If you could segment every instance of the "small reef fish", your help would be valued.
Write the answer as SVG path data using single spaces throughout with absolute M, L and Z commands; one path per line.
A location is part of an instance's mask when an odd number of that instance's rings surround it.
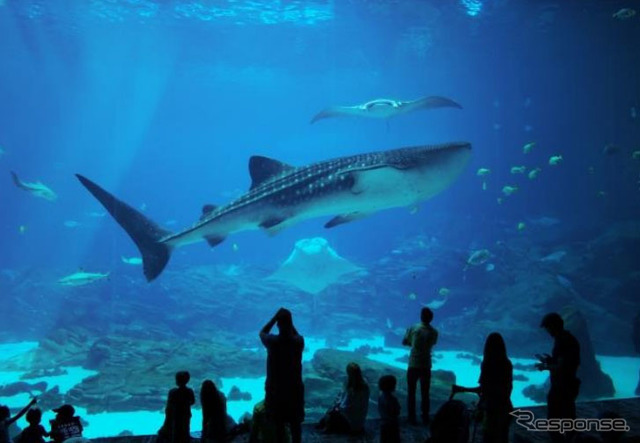
M 25 233 L 27 229 L 26 225 L 20 225 L 18 229 L 18 231 L 20 234 L 24 234 Z
M 121 256 L 121 261 L 126 264 L 136 266 L 141 266 L 143 262 L 141 257 L 129 257 Z
M 616 145 L 612 144 L 608 144 L 604 146 L 602 153 L 605 155 L 613 155 L 617 154 L 620 150 L 620 148 Z
M 519 188 L 517 186 L 513 186 L 507 185 L 502 188 L 502 193 L 506 196 L 510 196 L 516 192 L 517 192 Z
M 106 216 L 106 212 L 90 211 L 92 212 L 88 212 L 85 214 L 89 217 L 96 218 L 101 218 Z
M 448 297 L 450 294 L 450 289 L 445 287 L 441 287 L 438 291 L 438 294 L 443 297 Z
M 636 150 L 638 151 L 634 151 L 631 156 L 633 160 L 640 160 L 640 150 Z
M 517 229 L 518 231 L 522 231 L 526 229 L 526 224 L 523 222 L 519 222 L 517 225 Z
M 483 177 L 489 175 L 491 172 L 491 170 L 487 168 L 479 168 L 476 173 L 477 176 Z
M 354 117 L 381 118 L 385 119 L 422 109 L 431 109 L 445 107 L 450 107 L 462 109 L 461 105 L 446 97 L 431 96 L 410 101 L 402 101 L 390 99 L 376 99 L 363 104 L 352 106 L 336 106 L 325 109 L 320 112 L 313 117 L 310 122 L 312 124 L 320 120 L 328 118 L 350 116 Z
M 233 243 L 232 245 L 232 249 L 234 252 L 238 252 L 239 251 L 239 247 L 237 243 Z
M 0 158 L 4 156 L 6 154 L 6 150 L 1 146 L 0 147 Z
M 524 174 L 526 171 L 526 166 L 513 166 L 512 168 L 511 166 L 510 173 L 513 174 Z
M 88 272 L 80 271 L 62 278 L 58 280 L 58 283 L 63 286 L 82 286 L 93 283 L 108 277 L 110 273 L 92 273 Z
M 43 198 L 49 201 L 54 201 L 58 198 L 55 192 L 41 182 L 25 182 L 21 181 L 15 172 L 11 171 L 12 178 L 15 185 L 19 188 L 28 192 L 37 197 Z
M 555 166 L 562 162 L 563 160 L 563 156 L 561 155 L 554 155 L 556 156 L 551 156 L 549 159 L 549 165 L 554 166 Z
M 495 270 L 495 265 L 492 263 L 487 263 L 485 267 L 485 271 L 487 272 L 491 272 Z
M 78 222 L 74 220 L 68 220 L 64 222 L 63 225 L 68 228 L 75 228 L 80 226 L 81 224 Z
M 412 301 L 415 301 L 417 299 L 417 295 L 413 292 L 412 292 L 408 295 L 408 299 Z
M 488 261 L 491 256 L 490 251 L 486 249 L 479 249 L 481 250 L 476 250 L 471 253 L 467 260 L 467 265 L 478 266 L 483 264 Z
M 528 177 L 531 181 L 532 180 L 536 179 L 539 175 L 541 171 L 541 168 L 535 168 L 530 171 L 529 170 Z
M 622 8 L 614 13 L 613 13 L 612 17 L 619 20 L 625 20 L 633 17 L 637 14 L 636 10 L 629 8 Z
M 535 146 L 536 144 L 535 142 L 531 142 L 526 144 L 523 146 L 523 153 L 526 154 L 530 153 Z
M 540 259 L 541 262 L 555 262 L 557 263 L 561 261 L 567 254 L 567 252 L 563 250 L 559 250 L 549 254 Z

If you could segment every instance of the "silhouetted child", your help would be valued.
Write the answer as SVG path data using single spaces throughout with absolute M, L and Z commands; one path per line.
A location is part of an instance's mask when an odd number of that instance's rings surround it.
M 82 437 L 83 426 L 82 425 L 79 417 L 75 415 L 75 410 L 73 406 L 69 404 L 65 404 L 60 407 L 52 410 L 56 413 L 56 417 L 52 420 L 50 420 L 51 429 L 50 433 L 52 440 L 56 443 L 61 443 L 70 438 Z
M 398 400 L 394 394 L 397 382 L 396 377 L 392 375 L 384 375 L 379 380 L 379 384 L 380 395 L 378 401 L 378 407 L 380 418 L 380 443 L 396 443 L 400 442 L 399 420 L 400 410 L 400 405 Z
M 177 387 L 170 390 L 168 395 L 167 404 L 165 410 L 165 420 L 163 425 L 158 432 L 159 436 L 174 443 L 189 443 L 190 439 L 190 429 L 191 407 L 195 402 L 195 395 L 193 390 L 187 386 L 190 379 L 190 374 L 186 371 L 180 371 L 176 373 L 175 378 Z
M 26 414 L 26 419 L 29 424 L 27 428 L 23 429 L 20 435 L 15 441 L 18 443 L 44 443 L 44 437 L 48 437 L 50 435 L 41 424 L 42 412 L 39 408 L 31 408 Z
M 0 443 L 10 443 L 11 439 L 9 431 L 9 427 L 26 413 L 32 405 L 36 403 L 38 399 L 34 398 L 19 412 L 13 417 L 10 416 L 10 409 L 5 405 L 0 406 Z

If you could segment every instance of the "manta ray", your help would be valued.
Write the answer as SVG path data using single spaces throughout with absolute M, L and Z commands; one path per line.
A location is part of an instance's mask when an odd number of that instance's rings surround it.
M 467 142 L 455 142 L 437 145 L 410 147 L 348 156 L 297 167 L 264 156 L 252 156 L 249 161 L 249 170 L 252 182 L 248 192 L 224 206 L 204 205 L 202 213 L 193 225 L 178 232 L 172 232 L 158 225 L 141 212 L 120 200 L 84 176 L 77 174 L 77 178 L 127 232 L 139 249 L 143 262 L 143 272 L 149 282 L 158 277 L 167 264 L 173 249 L 204 240 L 212 247 L 219 245 L 230 233 L 261 228 L 272 235 L 300 221 L 323 216 L 333 216 L 324 226 L 330 228 L 368 216 L 381 210 L 398 207 L 412 207 L 447 188 L 461 173 L 470 159 L 471 145 Z
M 349 276 L 353 276 L 359 271 L 365 271 L 338 255 L 336 251 L 330 246 L 327 240 L 321 237 L 302 239 L 296 242 L 294 250 L 287 259 L 269 278 L 285 282 L 305 292 L 312 294 L 320 293 L 327 287 L 340 281 L 346 280 Z
M 431 96 L 409 101 L 402 101 L 390 99 L 378 99 L 367 102 L 363 104 L 351 106 L 334 106 L 321 111 L 312 118 L 310 122 L 312 124 L 322 119 L 347 116 L 386 119 L 421 109 L 431 109 L 445 107 L 462 108 L 462 106 L 449 98 L 437 96 Z
M 43 198 L 49 201 L 55 201 L 57 197 L 56 193 L 48 187 L 39 181 L 31 183 L 20 180 L 15 172 L 11 171 L 12 178 L 15 185 L 21 189 L 29 192 L 37 197 Z

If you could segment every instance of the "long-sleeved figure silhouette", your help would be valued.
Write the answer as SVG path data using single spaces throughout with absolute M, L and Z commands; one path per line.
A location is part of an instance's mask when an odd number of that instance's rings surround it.
M 545 329 L 554 340 L 554 346 L 551 354 L 538 355 L 540 362 L 535 366 L 540 370 L 548 370 L 550 374 L 550 388 L 547 398 L 548 418 L 565 419 L 576 419 L 576 407 L 575 402 L 579 392 L 580 380 L 577 376 L 577 371 L 580 364 L 580 346 L 578 340 L 568 331 L 564 327 L 564 321 L 558 313 L 549 313 L 543 319 L 540 326 Z M 557 432 L 551 434 L 552 441 L 564 441 L 573 437 L 568 433 L 561 434 Z
M 274 316 L 263 327 L 260 332 L 260 338 L 267 351 L 266 379 L 265 384 L 265 404 L 267 413 L 276 426 L 278 437 L 278 442 L 284 442 L 286 433 L 285 427 L 288 423 L 291 433 L 291 439 L 293 443 L 301 443 L 301 424 L 304 419 L 304 385 L 302 379 L 302 354 L 304 346 L 304 340 L 294 327 L 291 312 L 281 307 Z M 271 329 L 278 324 L 279 334 L 270 334 Z

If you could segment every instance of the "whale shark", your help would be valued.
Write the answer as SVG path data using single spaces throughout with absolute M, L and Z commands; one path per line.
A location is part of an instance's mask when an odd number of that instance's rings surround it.
M 117 198 L 86 177 L 76 174 L 81 183 L 104 207 L 129 235 L 139 249 L 143 263 L 143 272 L 147 280 L 151 281 L 160 275 L 168 262 L 173 249 L 204 240 L 212 247 L 218 245 L 231 233 L 248 230 L 261 229 L 272 235 L 300 221 L 323 216 L 333 216 L 324 226 L 330 228 L 362 218 L 382 210 L 398 207 L 412 207 L 442 191 L 452 184 L 464 169 L 471 155 L 471 145 L 467 141 L 434 145 L 409 147 L 342 157 L 296 167 L 265 156 L 252 156 L 249 161 L 249 171 L 252 182 L 248 192 L 227 204 L 219 207 L 211 204 L 204 205 L 200 217 L 190 226 L 178 232 L 172 232 L 160 226 L 138 210 Z
M 58 197 L 55 192 L 45 185 L 39 181 L 31 183 L 32 182 L 25 182 L 20 179 L 15 172 L 11 171 L 12 178 L 15 185 L 21 189 L 29 192 L 35 196 L 43 198 L 49 201 L 55 201 Z
M 437 96 L 431 96 L 409 101 L 402 101 L 390 99 L 376 99 L 359 105 L 349 106 L 336 106 L 325 109 L 320 112 L 313 117 L 310 122 L 312 124 L 320 120 L 328 118 L 349 116 L 371 118 L 386 119 L 421 109 L 431 109 L 445 107 L 462 108 L 462 106 L 449 98 Z

